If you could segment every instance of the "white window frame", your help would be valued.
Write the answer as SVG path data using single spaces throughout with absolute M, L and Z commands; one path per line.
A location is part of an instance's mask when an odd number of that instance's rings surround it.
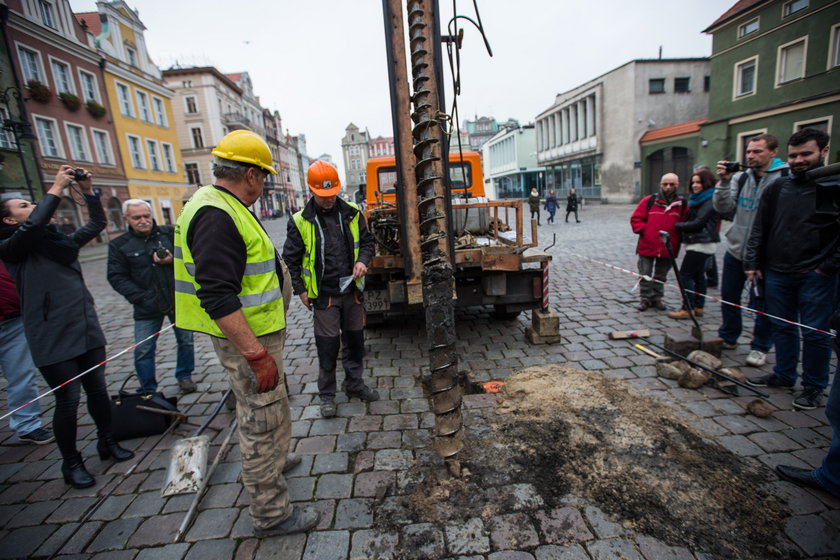
M 135 94 L 137 105 L 139 119 L 143 122 L 150 123 L 154 123 L 152 109 L 150 105 L 150 97 L 148 93 L 140 89 L 136 89 Z
M 27 45 L 16 43 L 16 46 L 19 62 L 25 82 L 32 80 L 38 81 L 46 85 L 48 83 L 46 79 L 46 73 L 43 66 L 41 52 Z M 29 53 L 34 54 L 35 70 L 36 76 L 32 76 L 28 75 L 29 66 L 25 63 L 22 55 L 23 51 L 28 51 Z
M 206 141 L 204 138 L 203 128 L 199 125 L 189 125 L 189 134 L 190 144 L 192 148 L 197 149 L 201 149 L 206 147 Z M 195 146 L 195 138 L 193 132 L 194 129 L 198 129 L 200 131 L 200 135 L 202 140 L 202 146 Z
M 158 141 L 153 139 L 145 138 L 147 154 L 148 152 L 149 170 L 157 172 L 162 172 L 163 170 L 161 154 Z
M 834 68 L 840 67 L 840 23 L 833 25 L 830 32 L 829 49 L 827 59 L 827 70 L 830 70 Z
M 160 142 L 162 153 L 162 157 L 164 164 L 165 171 L 169 173 L 177 173 L 177 167 L 175 159 L 175 154 L 173 144 L 165 142 Z
M 795 11 L 788 13 L 786 13 L 788 6 L 789 6 L 800 0 L 789 0 L 788 2 L 784 2 L 782 6 L 781 17 L 783 19 L 787 17 L 793 16 L 793 15 L 802 11 L 808 8 L 810 3 L 809 0 L 805 0 L 805 5 Z
M 137 135 L 127 133 L 126 136 L 129 155 L 133 169 L 146 170 L 148 169 L 145 155 L 145 149 L 143 145 L 143 139 Z M 134 154 L 132 150 L 132 139 L 136 139 L 139 152 L 138 157 L 140 165 L 138 166 L 134 159 Z
M 64 121 L 65 132 L 71 154 L 72 161 L 79 161 L 93 163 L 93 153 L 90 148 L 90 143 L 87 136 L 86 127 L 80 124 L 66 121 Z M 76 129 L 79 133 L 79 138 L 81 145 L 82 154 L 77 153 L 77 148 L 73 141 L 73 136 L 70 129 Z
M 152 102 L 152 110 L 156 123 L 160 126 L 164 128 L 168 128 L 168 122 L 166 112 L 166 105 L 164 99 L 155 95 L 151 96 Z M 158 110 L 158 103 L 160 106 L 160 113 Z
M 197 100 L 197 96 L 193 95 L 189 95 L 184 97 L 184 110 L 185 114 L 191 115 L 200 113 L 198 106 Z M 189 100 L 192 100 L 195 111 L 190 111 L 190 105 Z
M 758 87 L 759 54 L 754 56 L 735 62 L 733 66 L 734 72 L 732 101 L 746 98 L 756 94 Z M 740 69 L 750 62 L 754 63 L 755 70 L 753 76 L 753 87 L 752 92 L 740 94 Z
M 803 128 L 806 128 L 810 124 L 826 121 L 828 122 L 828 131 L 833 130 L 833 115 L 827 115 L 821 117 L 811 118 L 799 121 L 794 122 L 793 124 L 791 133 L 794 133 Z
M 53 3 L 47 0 L 38 0 L 38 13 L 41 20 L 46 27 L 56 30 L 58 29 L 55 7 Z M 49 18 L 44 17 L 47 12 L 49 14 Z M 48 19 L 52 20 L 49 22 L 46 20 Z
M 75 82 L 73 78 L 72 68 L 70 64 L 62 60 L 52 56 L 49 56 L 50 68 L 50 72 L 52 75 L 56 95 L 65 92 L 73 94 L 76 94 Z M 63 66 L 66 71 L 66 76 L 69 89 L 64 88 L 59 84 L 58 75 L 56 71 L 56 66 L 60 67 Z
M 744 132 L 737 134 L 737 161 L 744 161 L 745 157 L 745 153 L 743 151 L 744 142 L 743 141 L 745 137 L 753 137 L 759 135 L 768 133 L 768 129 L 766 128 Z
M 777 47 L 776 67 L 775 86 L 776 88 L 802 80 L 806 77 L 808 48 L 808 34 L 781 45 Z M 787 49 L 801 43 L 803 46 L 802 74 L 798 77 L 785 81 L 781 81 L 783 65 L 783 54 Z
M 749 20 L 738 26 L 737 31 L 737 38 L 740 39 L 752 34 L 760 30 L 760 15 Z M 755 23 L 755 29 L 745 32 L 744 31 L 745 28 L 752 23 Z
M 109 133 L 108 131 L 91 127 L 90 129 L 93 140 L 94 151 L 98 162 L 102 165 L 115 166 L 116 162 L 113 151 Z M 96 143 L 97 134 L 102 134 L 104 137 L 104 145 L 105 153 L 100 153 L 100 146 Z
M 57 120 L 53 118 L 41 115 L 33 114 L 33 121 L 35 124 L 35 130 L 42 156 L 45 158 L 60 159 L 65 159 L 65 153 L 63 143 L 61 138 L 59 125 Z M 44 151 L 44 147 L 47 143 L 41 133 L 41 129 L 38 125 L 38 120 L 50 122 L 52 126 L 52 131 L 54 135 L 55 144 L 57 155 L 47 154 Z
M 120 114 L 127 117 L 135 118 L 135 112 L 131 94 L 131 87 L 127 84 L 116 80 L 114 81 Z M 124 100 L 120 95 L 121 87 L 125 88 L 126 96 Z M 124 110 L 124 104 L 128 104 L 128 114 Z
M 0 148 L 10 150 L 16 150 L 17 146 L 14 136 L 11 131 L 6 130 L 0 126 Z M 7 107 L 3 106 L 0 106 L 0 122 L 4 122 L 6 120 L 11 118 Z
M 128 45 L 124 45 L 126 56 L 125 60 L 129 65 L 134 67 L 138 67 L 138 53 L 137 49 Z
M 81 68 L 78 68 L 78 74 L 80 91 L 85 101 L 94 101 L 99 103 L 100 99 L 98 81 L 95 74 L 92 73 Z M 93 96 L 88 95 L 89 92 L 85 91 L 85 82 L 83 76 L 87 76 L 91 79 Z

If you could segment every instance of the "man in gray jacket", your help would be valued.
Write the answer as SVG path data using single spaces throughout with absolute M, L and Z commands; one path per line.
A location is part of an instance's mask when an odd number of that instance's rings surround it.
M 788 166 L 776 156 L 778 152 L 778 138 L 769 134 L 762 134 L 753 138 L 748 144 L 746 152 L 747 170 L 733 174 L 728 171 L 724 161 L 717 162 L 717 171 L 720 181 L 716 187 L 713 199 L 714 209 L 723 216 L 732 215 L 732 224 L 725 236 L 726 250 L 723 261 L 723 270 L 721 284 L 721 298 L 726 302 L 740 304 L 746 276 L 743 267 L 746 245 L 755 217 L 761 192 L 778 177 L 788 173 Z M 747 365 L 758 367 L 766 363 L 766 353 L 772 348 L 771 325 L 765 316 L 756 313 L 751 349 L 746 360 Z M 736 347 L 738 338 L 742 331 L 742 309 L 723 303 L 722 308 L 722 323 L 718 332 L 725 348 L 732 349 Z M 748 306 L 759 311 L 764 311 L 764 300 L 760 288 L 755 289 L 751 286 Z

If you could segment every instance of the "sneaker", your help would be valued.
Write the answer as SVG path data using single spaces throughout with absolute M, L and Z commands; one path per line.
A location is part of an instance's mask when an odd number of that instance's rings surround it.
M 335 416 L 337 411 L 336 405 L 333 400 L 323 400 L 320 405 L 320 411 L 322 418 L 330 418 Z
M 774 374 L 769 374 L 763 376 L 746 380 L 746 383 L 752 386 L 757 387 L 794 387 L 794 382 L 785 381 Z
M 358 398 L 363 401 L 367 402 L 378 401 L 380 398 L 378 391 L 370 389 L 370 388 L 364 385 L 360 391 L 346 391 L 347 398 Z
M 809 386 L 804 388 L 798 397 L 792 403 L 794 408 L 801 410 L 812 410 L 821 405 L 822 388 L 818 387 Z
M 254 536 L 258 538 L 264 538 L 274 536 L 278 536 L 304 532 L 308 531 L 316 526 L 320 520 L 320 513 L 311 508 L 303 508 L 299 506 L 294 506 L 292 513 L 288 518 L 281 523 L 272 527 L 263 529 L 254 528 Z
M 33 443 L 37 445 L 44 445 L 53 442 L 55 439 L 53 432 L 43 428 L 38 428 L 27 433 L 18 436 L 19 440 L 24 442 Z
M 185 394 L 197 391 L 197 386 L 195 382 L 194 383 L 190 376 L 185 378 L 178 380 L 178 385 L 181 391 L 181 393 Z
M 690 316 L 688 311 L 684 309 L 679 309 L 681 310 L 670 312 L 667 314 L 669 318 L 676 319 L 688 319 Z
M 751 350 L 748 355 L 745 361 L 747 365 L 755 367 L 760 367 L 766 364 L 766 354 L 760 351 L 756 350 Z

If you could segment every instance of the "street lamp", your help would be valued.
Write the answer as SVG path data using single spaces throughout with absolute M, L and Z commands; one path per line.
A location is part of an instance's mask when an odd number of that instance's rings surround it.
M 14 137 L 18 155 L 20 160 L 31 201 L 35 201 L 34 191 L 25 160 L 21 140 L 32 141 L 37 140 L 32 131 L 31 126 L 26 117 L 26 113 L 24 105 L 25 100 L 20 91 L 16 86 L 9 86 L 0 96 L 0 102 L 9 109 L 9 118 L 2 121 L 2 129 L 12 133 Z M 18 106 L 18 114 L 21 120 L 15 120 L 10 116 L 12 115 L 9 103 L 11 99 L 15 100 Z

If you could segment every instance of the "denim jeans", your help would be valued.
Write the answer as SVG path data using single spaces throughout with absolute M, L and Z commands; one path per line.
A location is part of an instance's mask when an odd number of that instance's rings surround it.
M 825 412 L 833 431 L 832 441 L 828 453 L 820 467 L 814 471 L 814 478 L 824 487 L 836 496 L 840 496 L 840 353 L 838 353 L 838 364 L 826 406 Z
M 706 294 L 707 290 L 706 285 L 706 266 L 709 255 L 695 251 L 687 250 L 685 254 L 679 270 L 680 277 L 683 287 L 686 291 L 684 295 L 683 307 L 684 309 L 686 300 L 692 309 L 704 309 L 705 297 L 698 294 Z
M 37 397 L 38 391 L 36 376 L 37 370 L 32 360 L 24 332 L 22 319 L 18 317 L 0 322 L 0 368 L 7 380 L 7 398 L 9 410 L 13 410 Z M 11 429 L 19 435 L 23 435 L 41 427 L 40 412 L 40 404 L 36 401 L 10 416 L 9 424 Z
M 801 273 L 781 273 L 768 270 L 765 274 L 766 308 L 769 314 L 827 331 L 829 320 L 834 310 L 832 304 L 835 300 L 836 290 L 836 279 L 813 272 Z M 771 318 L 773 338 L 776 349 L 775 375 L 786 381 L 794 382 L 797 377 L 797 368 L 800 356 L 800 329 L 802 341 L 802 386 L 825 388 L 829 377 L 829 364 L 831 356 L 831 336 L 808 329 L 801 328 Z
M 746 278 L 742 262 L 726 252 L 723 259 L 723 271 L 721 283 L 721 298 L 725 301 L 740 304 Z M 736 343 L 742 331 L 742 309 L 726 304 L 721 304 L 722 322 L 718 332 L 719 336 L 728 343 Z M 772 332 L 769 319 L 763 315 L 756 314 L 751 349 L 767 353 L 773 346 Z M 756 299 L 750 289 L 747 307 L 760 311 L 765 311 L 765 298 Z
M 158 337 L 152 338 L 134 349 L 134 358 L 135 368 L 141 385 L 138 392 L 153 392 L 157 390 L 157 385 L 155 373 L 155 354 Z M 189 378 L 194 369 L 193 332 L 174 327 L 177 347 L 177 355 L 175 375 L 178 380 Z M 135 342 L 145 339 L 161 329 L 164 317 L 160 317 L 151 319 L 135 320 Z M 174 322 L 174 316 L 169 316 L 170 322 Z

